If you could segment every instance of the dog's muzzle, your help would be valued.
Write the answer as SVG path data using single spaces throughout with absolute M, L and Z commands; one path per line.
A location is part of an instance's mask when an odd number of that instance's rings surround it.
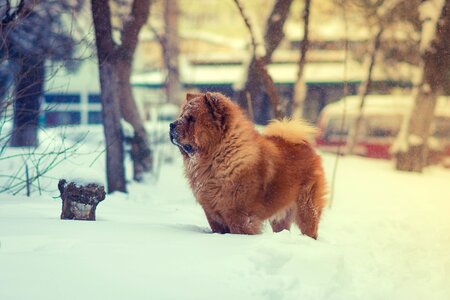
M 170 123 L 170 126 L 169 135 L 171 143 L 177 146 L 188 155 L 192 155 L 194 152 L 194 150 L 192 146 L 188 144 L 181 144 L 178 140 L 179 137 L 177 131 L 176 133 L 176 129 L 177 125 L 176 122 L 172 122 L 174 123 Z
M 169 127 L 170 127 L 169 133 L 170 139 L 170 141 L 174 144 L 178 146 L 178 143 L 177 138 L 178 138 L 177 134 L 175 130 L 177 125 L 176 122 L 172 122 L 174 123 L 170 123 Z

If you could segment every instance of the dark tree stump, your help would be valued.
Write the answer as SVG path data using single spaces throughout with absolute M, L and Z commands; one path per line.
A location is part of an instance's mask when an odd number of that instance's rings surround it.
M 90 220 L 96 220 L 95 214 L 97 204 L 104 200 L 106 195 L 104 187 L 94 183 L 88 184 L 84 186 L 71 182 L 67 183 L 66 179 L 61 179 L 58 184 L 58 188 L 61 194 L 60 196 L 62 200 L 62 208 L 61 219 Z

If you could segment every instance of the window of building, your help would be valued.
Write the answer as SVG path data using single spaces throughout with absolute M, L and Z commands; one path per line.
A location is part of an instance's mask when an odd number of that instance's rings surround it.
M 91 103 L 101 103 L 101 96 L 97 94 L 89 94 L 88 97 L 88 102 Z
M 71 125 L 80 124 L 81 122 L 81 115 L 79 111 L 50 111 L 45 113 L 45 124 L 48 126 Z
M 90 111 L 88 114 L 88 123 L 91 124 L 101 124 L 102 122 L 102 116 L 101 111 Z
M 46 93 L 45 98 L 46 103 L 80 103 L 80 95 L 78 94 L 47 94 Z

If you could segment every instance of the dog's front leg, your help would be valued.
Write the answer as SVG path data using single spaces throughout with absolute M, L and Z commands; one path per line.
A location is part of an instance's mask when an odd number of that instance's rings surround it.
M 210 211 L 205 210 L 205 214 L 207 218 L 209 224 L 213 233 L 219 233 L 221 234 L 230 233 L 230 230 L 223 219 L 220 215 L 220 214 Z

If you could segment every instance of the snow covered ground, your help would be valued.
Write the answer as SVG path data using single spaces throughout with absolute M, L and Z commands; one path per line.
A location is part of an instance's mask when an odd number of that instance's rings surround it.
M 56 187 L 58 177 L 104 180 L 102 152 L 92 152 L 99 140 L 92 138 L 48 173 L 39 184 L 42 188 L 40 196 L 35 182 L 31 197 L 26 197 L 23 190 L 15 196 L 6 193 L 0 194 L 0 299 L 214 299 L 450 299 L 450 170 L 437 167 L 429 168 L 423 175 L 395 172 L 390 162 L 353 157 L 340 158 L 333 204 L 323 215 L 318 241 L 302 236 L 297 229 L 276 234 L 269 231 L 257 236 L 211 234 L 201 208 L 196 203 L 183 177 L 180 157 L 171 145 L 164 145 L 157 149 L 162 165 L 159 179 L 149 178 L 146 184 L 129 184 L 129 194 L 112 194 L 97 207 L 97 222 L 59 220 L 61 204 Z M 14 174 L 19 164 L 13 160 L 0 161 L 1 174 Z M 335 157 L 329 154 L 323 154 L 324 164 L 330 180 Z M 8 148 L 4 155 L 15 155 L 14 151 Z

